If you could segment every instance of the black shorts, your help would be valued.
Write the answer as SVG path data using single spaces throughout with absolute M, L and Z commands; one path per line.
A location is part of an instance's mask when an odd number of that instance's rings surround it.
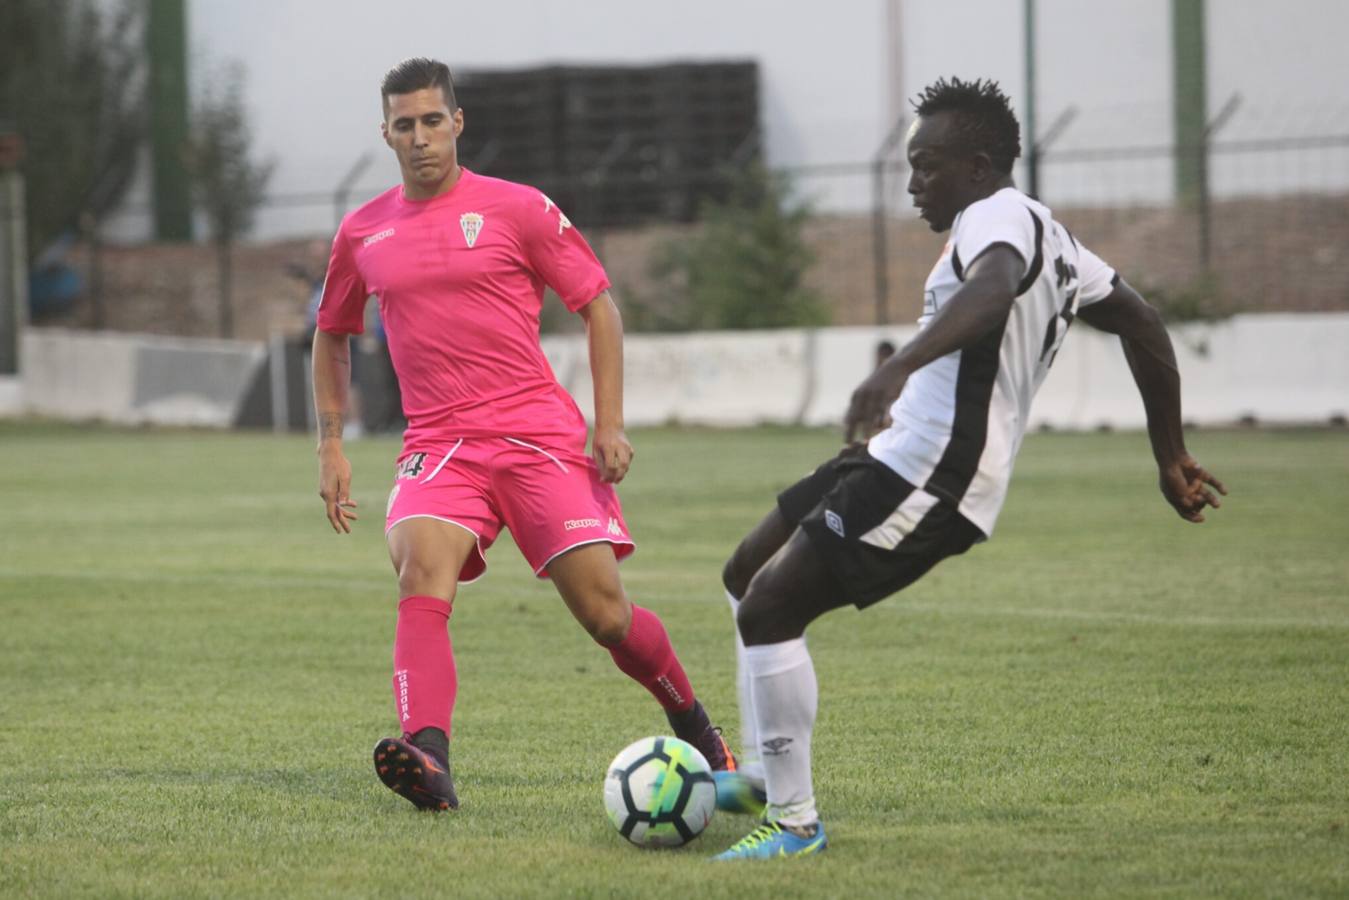
M 951 504 L 913 486 L 862 448 L 846 450 L 779 495 L 777 503 L 784 516 L 801 527 L 843 590 L 845 599 L 860 610 L 910 585 L 946 557 L 963 553 L 985 536 Z

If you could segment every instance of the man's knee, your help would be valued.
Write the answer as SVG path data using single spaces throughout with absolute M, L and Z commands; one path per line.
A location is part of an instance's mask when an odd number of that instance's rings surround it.
M 767 587 L 762 579 L 751 582 L 736 612 L 737 629 L 745 646 L 777 642 L 783 639 L 780 635 L 789 606 L 781 595 Z
M 605 646 L 613 646 L 623 642 L 627 636 L 631 625 L 632 613 L 631 605 L 621 590 L 615 591 L 606 591 L 594 598 L 580 609 L 575 611 L 575 616 L 580 624 L 595 641 Z
M 441 561 L 431 559 L 427 554 L 409 553 L 398 561 L 397 568 L 398 585 L 400 597 L 417 596 L 433 596 L 448 600 L 452 599 L 457 583 L 458 573 L 452 571 Z
M 723 567 L 722 577 L 725 588 L 734 598 L 743 599 L 751 588 L 751 583 L 760 571 L 787 541 L 796 527 L 778 509 L 774 509 L 744 537 Z
M 724 565 L 722 573 L 722 582 L 727 592 L 733 597 L 741 599 L 745 596 L 754 573 L 747 563 L 745 542 L 742 541 Z
M 820 615 L 845 603 L 840 589 L 803 532 L 797 531 L 782 550 L 755 572 L 738 607 L 737 627 L 743 642 L 747 646 L 777 643 L 801 637 L 810 623 Z

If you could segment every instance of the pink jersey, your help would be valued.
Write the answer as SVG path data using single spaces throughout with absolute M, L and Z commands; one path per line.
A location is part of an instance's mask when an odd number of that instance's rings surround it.
M 318 314 L 318 327 L 325 332 L 354 335 L 363 331 L 363 311 L 368 296 L 376 295 L 409 426 L 404 435 L 405 450 L 432 450 L 459 438 L 498 436 L 532 438 L 565 446 L 585 445 L 586 424 L 575 403 L 557 381 L 539 343 L 539 318 L 545 284 L 553 289 L 571 312 L 580 309 L 610 286 L 606 274 L 587 243 L 552 201 L 534 188 L 464 171 L 452 190 L 426 201 L 405 200 L 401 186 L 391 189 L 346 216 L 335 238 Z

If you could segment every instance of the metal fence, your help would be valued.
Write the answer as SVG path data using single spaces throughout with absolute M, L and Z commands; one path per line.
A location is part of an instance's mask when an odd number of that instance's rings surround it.
M 1332 311 L 1349 309 L 1349 133 L 1215 139 L 1205 146 L 1209 191 L 1189 203 L 1175 201 L 1175 167 L 1178 149 L 1167 146 L 1046 148 L 1040 154 L 1039 191 L 1061 221 L 1176 319 L 1212 317 L 1243 311 Z M 808 279 L 830 305 L 832 323 L 841 325 L 909 322 L 919 315 L 922 284 L 942 241 L 913 216 L 905 189 L 908 172 L 900 154 L 889 159 L 788 169 L 796 194 L 816 210 L 806 234 L 814 260 Z M 132 204 L 101 225 L 102 241 L 87 242 L 66 256 L 82 273 L 87 297 L 76 309 L 57 319 L 58 324 L 185 334 L 215 334 L 214 262 L 208 247 L 130 247 L 115 235 L 144 230 L 151 210 Z M 328 239 L 340 213 L 387 186 L 344 185 L 338 192 L 272 193 L 259 214 L 259 236 L 238 248 L 235 291 L 239 337 L 262 338 L 279 328 L 298 327 L 305 293 L 285 275 L 286 264 L 309 239 Z M 596 230 L 581 208 L 571 216 L 597 247 L 620 296 L 649 289 L 649 262 L 663 241 L 697 227 L 656 221 L 622 229 Z M 1018 184 L 1027 184 L 1024 169 L 1017 170 Z
M 1177 319 L 1208 318 L 1246 311 L 1328 311 L 1349 309 L 1349 133 L 1214 141 L 1205 147 L 1208 190 L 1188 201 L 1175 199 L 1175 172 L 1178 155 L 1200 150 L 1165 146 L 1087 147 L 1041 152 L 1039 180 L 1041 198 L 1070 229 Z M 816 283 L 834 300 L 837 324 L 907 321 L 920 312 L 921 286 L 940 243 L 912 214 L 905 186 L 908 172 L 901 160 L 886 163 L 883 191 L 872 196 L 870 218 L 857 207 L 876 171 L 871 165 L 804 168 L 793 172 L 802 195 L 813 199 L 822 212 L 812 227 L 812 243 L 820 257 Z M 1015 173 L 1020 186 L 1028 183 L 1023 163 Z

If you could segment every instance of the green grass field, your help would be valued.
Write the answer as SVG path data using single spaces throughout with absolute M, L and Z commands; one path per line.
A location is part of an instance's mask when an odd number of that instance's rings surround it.
M 396 443 L 378 439 L 350 445 L 363 517 L 354 536 L 333 536 L 321 512 L 311 440 L 254 435 L 119 431 L 0 423 L 0 895 L 66 897 L 443 897 L 1346 896 L 1349 883 L 1349 442 L 1346 432 L 1197 433 L 1190 448 L 1232 488 L 1228 503 L 1203 526 L 1187 526 L 1161 502 L 1143 435 L 1036 435 L 1028 438 L 997 537 L 866 614 L 840 610 L 809 632 L 822 690 L 815 741 L 817 792 L 833 846 L 823 857 L 784 864 L 712 865 L 705 860 L 749 830 L 750 821 L 722 814 L 688 849 L 645 853 L 623 843 L 602 814 L 604 766 L 631 739 L 664 730 L 659 708 L 574 626 L 548 584 L 535 582 L 507 538 L 491 552 L 489 577 L 461 592 L 452 624 L 461 681 L 453 754 L 463 809 L 448 816 L 421 815 L 377 783 L 368 756 L 374 741 L 395 727 L 389 683 L 395 588 L 382 543 L 382 516 Z M 722 559 L 784 486 L 834 449 L 836 435 L 815 430 L 637 431 L 637 463 L 622 493 L 639 551 L 622 569 L 632 597 L 660 613 L 712 714 L 736 731 L 730 618 L 718 582 Z

